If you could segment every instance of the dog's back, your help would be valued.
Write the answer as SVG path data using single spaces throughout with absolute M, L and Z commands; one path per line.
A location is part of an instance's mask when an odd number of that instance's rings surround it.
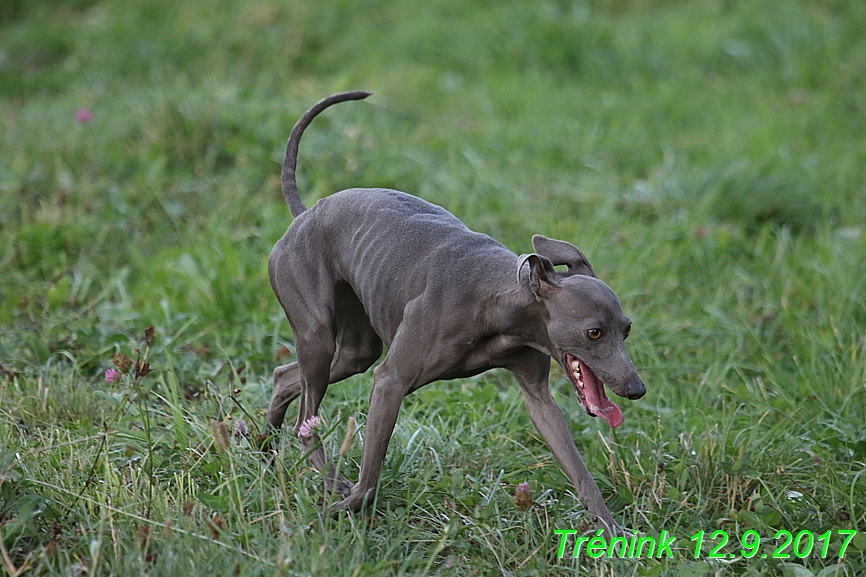
M 273 251 L 270 264 L 273 274 L 283 276 L 287 269 L 327 268 L 326 274 L 335 280 L 348 283 L 362 303 L 378 334 L 387 344 L 391 341 L 407 304 L 422 296 L 435 298 L 440 306 L 459 306 L 467 301 L 489 296 L 476 294 L 479 286 L 492 286 L 488 283 L 476 283 L 474 277 L 484 275 L 489 279 L 491 271 L 513 271 L 516 255 L 500 243 L 486 235 L 472 231 L 446 210 L 412 195 L 388 189 L 348 189 L 326 197 L 297 217 Z M 501 282 L 514 282 L 513 274 L 504 274 Z

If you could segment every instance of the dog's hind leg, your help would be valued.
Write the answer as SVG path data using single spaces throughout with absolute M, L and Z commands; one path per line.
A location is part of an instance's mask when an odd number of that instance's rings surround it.
M 308 437 L 300 436 L 300 429 L 304 422 L 316 415 L 327 385 L 366 371 L 380 356 L 383 348 L 382 342 L 372 327 L 363 307 L 349 286 L 339 282 L 335 288 L 335 321 L 332 327 L 334 349 L 329 367 L 327 384 L 323 388 L 310 386 L 310 381 L 304 381 L 306 365 L 305 355 L 314 344 L 296 334 L 299 357 L 299 362 L 277 367 L 274 372 L 274 388 L 268 412 L 268 420 L 274 432 L 281 426 L 288 406 L 295 398 L 302 397 L 302 404 L 294 431 L 301 440 L 305 450 L 310 453 L 310 461 L 317 470 L 326 471 L 326 484 L 329 490 L 335 489 L 343 497 L 348 496 L 353 484 L 341 475 L 337 477 L 335 469 L 329 462 L 315 432 Z M 320 342 L 328 337 L 328 330 L 315 331 L 316 341 Z M 326 351 L 310 356 L 314 360 L 322 358 Z
M 300 369 L 297 362 L 276 367 L 273 372 L 273 379 L 274 385 L 267 416 L 269 424 L 273 432 L 279 430 L 283 422 L 288 405 L 300 395 L 301 391 Z
M 301 385 L 299 415 L 293 432 L 300 440 L 304 451 L 308 453 L 312 466 L 319 471 L 325 470 L 326 460 L 318 435 L 312 427 L 302 428 L 305 423 L 310 424 L 317 415 L 319 407 L 330 381 L 330 367 L 336 349 L 334 326 L 330 326 L 319 326 L 313 331 L 303 333 L 304 337 L 296 332 L 295 339 Z
M 336 347 L 330 367 L 329 384 L 333 384 L 351 376 L 365 372 L 381 355 L 383 343 L 372 327 L 363 307 L 350 287 L 344 283 L 338 283 L 335 290 L 337 335 L 336 336 Z M 274 385 L 268 412 L 268 421 L 274 432 L 281 427 L 289 404 L 300 396 L 302 390 L 299 364 L 295 362 L 277 367 L 273 372 Z

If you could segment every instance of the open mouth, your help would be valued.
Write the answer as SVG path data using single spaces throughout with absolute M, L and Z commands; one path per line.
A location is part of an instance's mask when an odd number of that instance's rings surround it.
M 621 409 L 614 403 L 608 399 L 604 391 L 603 383 L 586 364 L 574 355 L 567 352 L 564 365 L 573 384 L 577 398 L 582 406 L 590 416 L 600 417 L 606 421 L 611 428 L 616 428 L 621 424 L 623 417 Z

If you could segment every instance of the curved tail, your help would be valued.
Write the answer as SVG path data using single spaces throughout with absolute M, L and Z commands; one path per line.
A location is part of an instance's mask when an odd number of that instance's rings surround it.
M 331 95 L 318 102 L 303 115 L 294 126 L 287 143 L 285 159 L 281 174 L 282 192 L 288 206 L 293 216 L 297 217 L 307 210 L 302 201 L 296 183 L 296 171 L 299 142 L 304 131 L 316 116 L 331 105 L 350 100 L 360 100 L 370 96 L 371 92 L 359 91 L 353 91 Z

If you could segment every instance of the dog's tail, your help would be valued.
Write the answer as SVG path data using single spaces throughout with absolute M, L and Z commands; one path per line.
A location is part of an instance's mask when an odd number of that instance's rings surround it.
M 370 96 L 371 92 L 359 91 L 353 91 L 331 95 L 318 102 L 301 117 L 294 126 L 287 144 L 285 159 L 281 175 L 282 189 L 283 195 L 293 216 L 297 217 L 307 210 L 303 203 L 297 188 L 296 175 L 297 158 L 300 139 L 304 131 L 316 116 L 331 105 L 350 100 L 360 100 Z

